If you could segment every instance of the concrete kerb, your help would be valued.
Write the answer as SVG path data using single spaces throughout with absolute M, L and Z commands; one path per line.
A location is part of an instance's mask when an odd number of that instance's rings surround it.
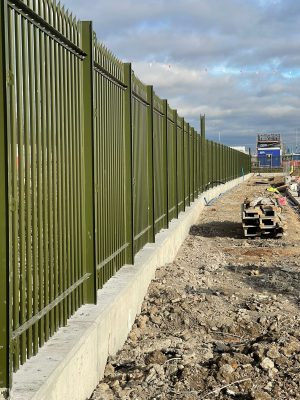
M 209 201 L 249 178 L 252 174 L 242 177 L 211 189 L 202 194 L 185 212 L 180 214 L 178 219 L 171 221 L 168 230 L 161 231 L 156 237 L 156 243 L 146 245 L 136 256 L 134 266 L 125 266 L 112 278 L 104 286 L 98 293 L 98 304 L 82 306 L 69 321 L 67 327 L 62 328 L 47 342 L 43 348 L 14 374 L 10 400 L 87 400 L 103 375 L 108 355 L 114 355 L 123 345 L 134 322 L 136 315 L 140 312 L 142 303 L 150 282 L 154 278 L 157 267 L 173 261 L 181 245 L 187 236 L 191 227 L 197 220 L 205 205 L 205 199 Z

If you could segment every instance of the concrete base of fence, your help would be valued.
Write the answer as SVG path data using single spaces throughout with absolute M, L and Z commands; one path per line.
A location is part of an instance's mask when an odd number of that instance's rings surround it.
M 13 377 L 13 386 L 10 398 L 14 400 L 87 400 L 102 377 L 108 356 L 113 355 L 122 347 L 133 324 L 136 316 L 140 311 L 144 297 L 157 268 L 173 260 L 189 232 L 190 226 L 196 222 L 206 203 L 250 177 L 251 173 L 244 178 L 239 178 L 209 190 L 204 193 L 176 219 L 171 222 L 168 230 L 164 230 L 156 236 L 156 243 L 147 245 L 136 255 L 135 266 L 124 266 L 98 293 L 98 305 L 86 305 L 79 309 L 69 321 L 67 326 L 59 330 L 40 350 L 38 355 L 28 360 Z

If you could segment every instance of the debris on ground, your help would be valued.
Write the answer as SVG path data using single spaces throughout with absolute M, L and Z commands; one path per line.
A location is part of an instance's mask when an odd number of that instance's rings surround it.
M 244 239 L 240 216 L 240 206 L 246 194 L 250 197 L 264 197 L 265 187 L 255 185 L 253 178 L 251 185 L 247 182 L 220 197 L 200 215 L 198 223 L 191 228 L 190 233 L 173 262 L 158 269 L 143 303 L 141 313 L 136 320 L 125 344 L 118 354 L 109 358 L 104 377 L 92 395 L 93 400 L 132 399 L 137 400 L 168 400 L 172 399 L 199 400 L 300 400 L 300 319 L 299 315 L 300 295 L 300 229 L 298 217 L 290 207 L 286 207 L 285 214 L 289 228 L 281 239 Z
M 300 197 L 300 177 L 298 176 L 292 176 L 291 178 L 290 176 L 287 182 L 289 182 L 286 184 L 287 188 L 288 189 L 286 189 L 289 195 L 293 197 Z

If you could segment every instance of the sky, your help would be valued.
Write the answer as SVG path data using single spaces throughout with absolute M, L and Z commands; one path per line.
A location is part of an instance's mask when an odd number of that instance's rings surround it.
M 198 130 L 200 114 L 206 114 L 206 132 L 208 138 L 229 145 L 243 145 L 255 149 L 256 133 L 280 133 L 286 145 L 294 151 L 300 150 L 300 0 L 100 0 L 63 0 L 64 4 L 81 20 L 92 20 L 97 37 L 122 61 L 131 62 L 136 75 L 146 84 L 153 84 L 155 92 L 162 98 L 167 98 L 172 107 Z

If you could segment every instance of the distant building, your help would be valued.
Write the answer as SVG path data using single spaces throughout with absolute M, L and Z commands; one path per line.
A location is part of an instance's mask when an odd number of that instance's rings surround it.
M 247 151 L 245 146 L 231 146 L 229 147 L 235 150 L 239 151 L 243 153 L 248 154 L 248 151 Z
M 262 168 L 272 168 L 281 167 L 282 163 L 282 145 L 281 138 L 280 134 L 257 134 L 257 156 L 258 166 Z

